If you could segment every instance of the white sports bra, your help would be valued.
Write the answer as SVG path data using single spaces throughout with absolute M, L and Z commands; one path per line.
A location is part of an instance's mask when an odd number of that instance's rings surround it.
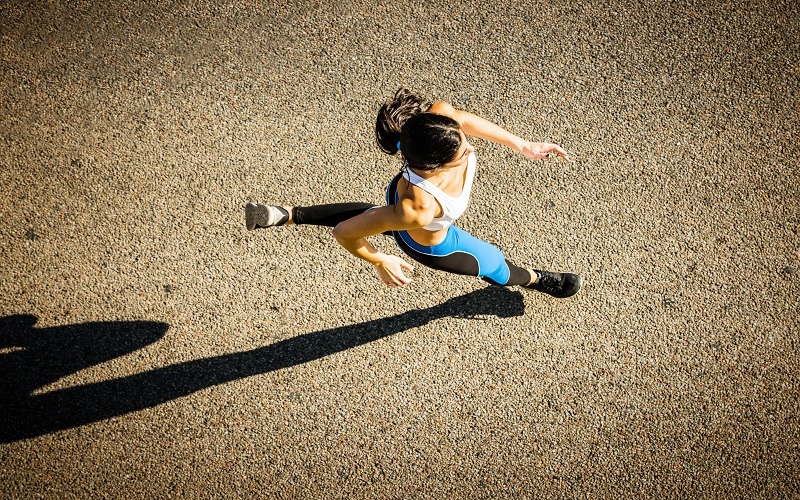
M 476 168 L 476 160 L 474 152 L 468 156 L 468 162 L 465 181 L 461 194 L 456 197 L 449 196 L 436 186 L 418 175 L 412 170 L 406 166 L 406 177 L 411 184 L 415 185 L 433 196 L 442 208 L 444 214 L 440 217 L 434 218 L 432 222 L 422 228 L 431 231 L 438 231 L 447 228 L 464 213 L 468 205 Z

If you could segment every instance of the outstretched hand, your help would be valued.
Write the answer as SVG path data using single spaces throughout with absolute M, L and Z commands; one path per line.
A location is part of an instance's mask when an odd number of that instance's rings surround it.
M 530 159 L 535 159 L 542 160 L 548 158 L 549 153 L 555 153 L 562 157 L 565 161 L 569 162 L 571 161 L 566 151 L 557 144 L 547 143 L 539 143 L 527 142 L 522 148 L 521 154 Z
M 413 266 L 399 257 L 387 255 L 381 262 L 374 264 L 377 272 L 382 281 L 388 286 L 393 287 L 403 287 L 412 282 L 412 279 L 406 276 L 403 271 L 404 269 L 410 272 L 413 271 Z

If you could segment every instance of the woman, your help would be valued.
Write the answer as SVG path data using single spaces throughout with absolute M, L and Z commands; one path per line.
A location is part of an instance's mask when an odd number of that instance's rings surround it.
M 570 162 L 566 152 L 556 144 L 530 142 L 517 137 L 497 125 L 471 113 L 459 110 L 444 102 L 431 102 L 401 87 L 390 102 L 381 106 L 376 123 L 376 140 L 381 150 L 388 154 L 401 153 L 404 163 L 401 171 L 387 187 L 385 207 L 362 203 L 344 203 L 306 207 L 283 207 L 248 203 L 245 209 L 247 230 L 294 223 L 333 227 L 334 238 L 352 254 L 374 265 L 381 280 L 390 287 L 404 287 L 412 281 L 404 272 L 414 270 L 411 265 L 399 257 L 378 252 L 366 238 L 380 233 L 392 235 L 402 251 L 416 261 L 431 268 L 458 274 L 477 276 L 492 284 L 504 286 L 518 285 L 560 298 L 572 296 L 581 288 L 582 280 L 577 274 L 522 269 L 507 260 L 498 248 L 469 234 L 452 224 L 467 208 L 476 167 L 474 148 L 467 139 L 468 135 L 492 141 L 514 149 L 531 159 L 546 159 L 549 153 L 555 153 Z

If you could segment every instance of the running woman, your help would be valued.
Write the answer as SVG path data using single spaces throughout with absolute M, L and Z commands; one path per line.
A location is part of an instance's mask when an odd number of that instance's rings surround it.
M 341 246 L 354 255 L 374 265 L 380 279 L 389 287 L 404 287 L 412 281 L 404 272 L 413 270 L 413 266 L 400 257 L 379 252 L 366 238 L 380 234 L 391 235 L 400 249 L 412 259 L 430 268 L 452 273 L 479 277 L 492 285 L 509 286 L 516 285 L 546 293 L 557 298 L 571 297 L 581 288 L 582 280 L 577 274 L 525 269 L 512 264 L 496 246 L 475 237 L 453 224 L 467 208 L 476 168 L 476 151 L 466 136 L 481 138 L 509 147 L 534 160 L 544 160 L 553 152 L 569 162 L 569 155 L 557 144 L 530 142 L 514 135 L 495 124 L 469 112 L 458 110 L 446 102 L 432 102 L 401 87 L 379 111 L 376 123 L 376 142 L 383 152 L 392 155 L 400 153 L 403 161 L 402 169 L 387 186 L 385 207 L 362 203 L 342 203 L 304 207 L 277 206 L 248 203 L 244 209 L 247 230 L 290 224 L 302 224 L 333 227 L 332 234 Z

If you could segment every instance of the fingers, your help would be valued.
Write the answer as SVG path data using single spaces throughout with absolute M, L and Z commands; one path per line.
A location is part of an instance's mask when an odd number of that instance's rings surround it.
M 402 271 L 398 270 L 398 273 L 394 276 L 395 280 L 396 286 L 401 287 L 403 287 L 409 284 L 412 280 L 403 273 Z
M 543 158 L 547 158 L 550 153 L 556 153 L 561 157 L 567 162 L 571 161 L 568 154 L 563 148 L 556 144 L 548 143 L 542 144 L 542 150 Z
M 551 151 L 556 153 L 563 158 L 566 162 L 570 162 L 571 161 L 567 153 L 564 149 L 559 146 L 554 144 L 551 150 Z
M 382 278 L 382 280 L 385 285 L 393 288 L 398 287 L 398 283 L 397 285 L 391 278 Z
M 412 282 L 412 279 L 408 277 L 403 273 L 403 269 L 412 272 L 413 270 L 413 266 L 404 260 L 397 258 L 397 268 L 392 270 L 387 270 L 390 272 L 388 273 L 393 279 L 393 285 L 397 287 L 403 287 L 407 285 Z
M 527 156 L 532 159 L 543 160 L 548 159 L 550 153 L 556 153 L 567 162 L 572 162 L 567 152 L 557 144 L 549 143 L 538 143 L 533 145 L 533 148 Z
M 399 258 L 387 266 L 386 264 L 377 266 L 378 273 L 383 283 L 390 287 L 395 288 L 404 287 L 413 281 L 403 273 L 403 268 L 409 271 L 413 271 L 413 267 L 409 264 L 401 259 Z
M 387 286 L 394 288 L 401 288 L 407 285 L 413 281 L 404 275 L 400 274 L 402 275 L 397 276 L 393 276 L 389 279 L 385 279 L 384 282 Z
M 382 280 L 384 284 L 392 288 L 396 288 L 404 286 L 400 281 L 391 276 L 385 276 L 387 277 L 382 277 Z

